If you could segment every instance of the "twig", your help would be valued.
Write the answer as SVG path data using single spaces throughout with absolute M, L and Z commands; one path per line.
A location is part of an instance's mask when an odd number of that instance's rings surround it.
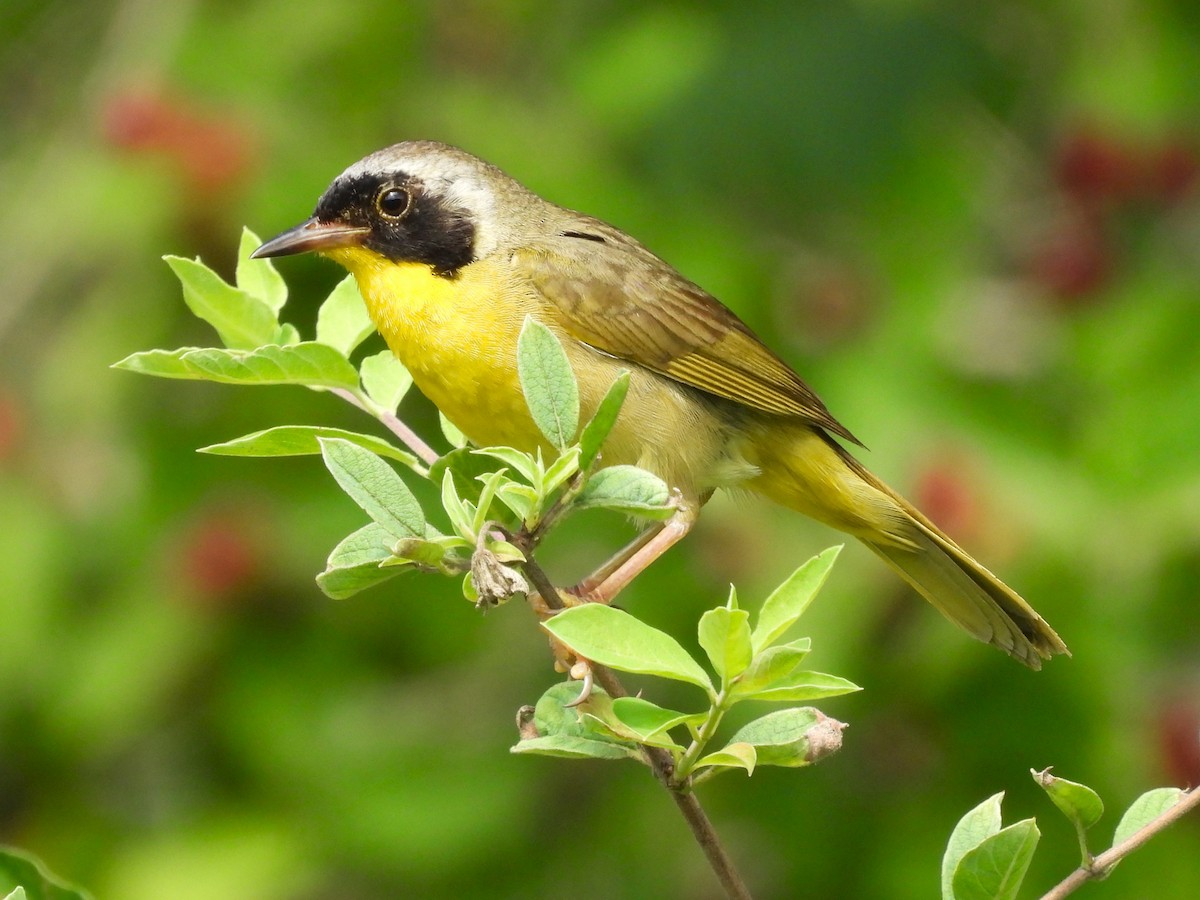
M 432 465 L 440 456 L 400 419 L 389 411 L 369 408 L 353 391 L 343 388 L 332 388 L 331 392 L 342 398 L 376 418 L 398 437 L 404 445 L 416 455 L 427 465 Z
M 1077 868 L 1073 873 L 1044 895 L 1040 900 L 1058 900 L 1069 895 L 1086 882 L 1103 878 L 1110 872 L 1113 866 L 1157 834 L 1194 809 L 1200 807 L 1200 787 L 1185 791 L 1179 801 L 1140 829 L 1124 841 L 1095 857 L 1090 866 Z

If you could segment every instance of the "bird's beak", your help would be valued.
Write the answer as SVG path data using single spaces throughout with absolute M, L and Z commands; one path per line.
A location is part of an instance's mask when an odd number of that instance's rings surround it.
M 278 257 L 308 252 L 321 252 L 343 247 L 355 246 L 361 243 L 362 238 L 370 232 L 369 227 L 353 226 L 337 222 L 323 222 L 313 217 L 267 241 L 251 254 L 252 258 Z

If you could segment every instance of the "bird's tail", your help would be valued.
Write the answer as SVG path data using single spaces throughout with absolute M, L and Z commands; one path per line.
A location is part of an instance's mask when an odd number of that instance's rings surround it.
M 824 434 L 806 427 L 784 454 L 759 452 L 762 475 L 748 486 L 858 538 L 951 621 L 981 641 L 993 644 L 1032 669 L 1040 669 L 1043 660 L 1069 650 L 1048 623 L 1019 595 L 970 556 L 923 515 Z

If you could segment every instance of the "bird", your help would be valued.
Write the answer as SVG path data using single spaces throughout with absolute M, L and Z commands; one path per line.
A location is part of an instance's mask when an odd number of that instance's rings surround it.
M 610 601 L 653 561 L 690 531 L 704 502 L 719 488 L 747 489 L 861 540 L 951 622 L 1035 670 L 1051 656 L 1070 652 L 1058 635 L 1027 602 L 858 461 L 845 445 L 862 445 L 798 374 L 728 308 L 621 229 L 545 200 L 496 167 L 454 145 L 413 139 L 373 152 L 338 175 L 320 197 L 311 217 L 262 244 L 252 255 L 263 259 L 312 252 L 334 260 L 354 276 L 372 322 L 423 393 L 475 445 L 549 450 L 525 403 L 518 374 L 517 341 L 528 316 L 559 338 L 578 381 L 581 413 L 589 417 L 620 373 L 629 372 L 628 394 L 603 449 L 601 465 L 634 464 L 662 478 L 675 494 L 672 517 L 653 526 L 574 590 L 586 600 Z

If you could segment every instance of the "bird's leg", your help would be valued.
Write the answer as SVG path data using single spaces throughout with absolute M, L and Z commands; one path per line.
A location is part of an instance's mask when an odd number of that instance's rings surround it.
M 592 574 L 571 589 L 571 593 L 587 601 L 608 603 L 639 574 L 689 532 L 696 519 L 696 513 L 691 507 L 680 505 L 670 519 L 663 523 L 651 527 Z

